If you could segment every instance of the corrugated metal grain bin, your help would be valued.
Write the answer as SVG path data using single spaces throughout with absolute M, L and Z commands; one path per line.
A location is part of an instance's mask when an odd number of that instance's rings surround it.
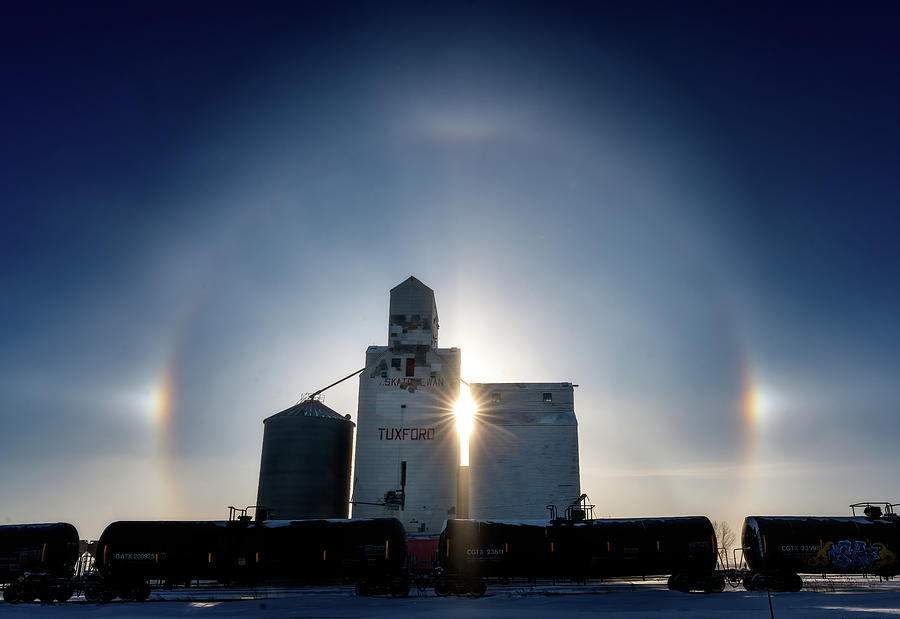
M 270 509 L 268 518 L 287 519 L 326 518 L 348 518 L 354 422 L 316 400 L 307 400 L 264 420 L 264 434 L 257 501 L 257 505 Z

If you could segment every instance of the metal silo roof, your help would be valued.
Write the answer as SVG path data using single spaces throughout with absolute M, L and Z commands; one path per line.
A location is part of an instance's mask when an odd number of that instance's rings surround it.
M 265 506 L 273 517 L 284 519 L 313 518 L 347 518 L 349 509 L 350 483 L 354 423 L 316 399 L 308 399 L 264 420 L 264 428 L 257 501 L 257 505 Z
M 342 415 L 317 400 L 305 400 L 287 409 L 269 417 L 264 420 L 265 423 L 275 418 L 288 417 L 296 417 L 300 416 L 326 418 L 344 421 L 349 421 L 349 416 Z

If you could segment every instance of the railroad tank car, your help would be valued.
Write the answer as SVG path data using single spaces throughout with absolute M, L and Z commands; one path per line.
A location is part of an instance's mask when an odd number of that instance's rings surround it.
M 95 567 L 101 578 L 85 585 L 85 597 L 90 601 L 107 601 L 117 596 L 123 599 L 145 600 L 150 592 L 148 580 L 156 580 L 174 584 L 198 580 L 216 580 L 221 582 L 252 581 L 253 555 L 247 556 L 253 550 L 247 547 L 247 526 L 239 521 L 120 521 L 109 524 L 98 539 Z
M 670 575 L 668 585 L 670 589 L 686 592 L 691 590 L 720 591 L 724 589 L 724 579 L 715 573 L 717 562 L 717 542 L 712 523 L 704 516 L 622 519 L 603 519 L 574 522 L 563 521 L 551 528 L 551 535 L 556 541 L 554 549 L 561 572 L 577 580 Z
M 534 578 L 547 575 L 547 563 L 549 551 L 547 521 L 505 521 L 456 519 L 446 521 L 438 543 L 437 565 L 442 572 L 435 582 L 435 590 L 438 595 L 446 595 L 450 593 L 467 593 L 473 595 L 482 595 L 486 589 L 485 578 Z
M 72 579 L 79 554 L 79 538 L 77 530 L 71 523 L 50 523 L 11 525 L 0 526 L 0 582 L 6 583 L 3 594 L 5 600 L 10 603 L 29 602 L 39 599 L 45 603 L 68 600 L 72 593 Z
M 438 547 L 438 564 L 443 573 L 435 582 L 437 594 L 464 593 L 479 595 L 484 592 L 486 578 L 544 578 L 581 580 L 658 575 L 670 575 L 669 588 L 676 590 L 722 591 L 725 579 L 715 573 L 717 558 L 717 542 L 711 522 L 705 517 L 677 517 L 671 518 L 529 521 L 499 521 L 451 520 L 447 522 Z
M 742 547 L 749 571 L 742 580 L 747 590 L 768 589 L 786 591 L 799 591 L 802 587 L 801 574 L 872 574 L 880 576 L 892 576 L 900 574 L 900 519 L 893 513 L 884 514 L 879 510 L 869 510 L 866 517 L 823 517 L 749 516 L 745 519 L 742 530 Z
M 269 581 L 281 580 L 295 582 L 356 581 L 358 594 L 388 593 L 405 596 L 409 588 L 404 571 L 407 555 L 405 530 L 401 522 L 394 518 L 368 519 L 330 519 L 283 521 L 265 521 L 256 525 L 259 557 L 260 578 Z
M 359 593 L 390 593 L 403 596 L 408 590 L 403 572 L 406 555 L 405 532 L 401 522 L 391 519 L 269 521 L 253 522 L 245 519 L 220 521 L 116 522 L 109 525 L 98 540 L 96 563 L 99 578 L 85 585 L 85 597 L 92 601 L 107 601 L 115 598 L 143 600 L 150 594 L 149 581 L 164 581 L 172 585 L 198 580 L 209 580 L 224 583 L 357 581 Z

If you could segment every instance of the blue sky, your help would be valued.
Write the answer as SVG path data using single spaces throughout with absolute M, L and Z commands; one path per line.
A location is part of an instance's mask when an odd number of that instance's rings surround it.
M 839 513 L 859 499 L 896 500 L 900 401 L 896 391 L 900 268 L 897 251 L 900 147 L 897 10 L 884 2 L 838 7 L 757 3 L 750 7 L 672 3 L 468 4 L 451 5 L 268 3 L 262 8 L 221 3 L 120 5 L 12 2 L 2 8 L 2 169 L 0 407 L 4 438 L 1 522 L 71 520 L 90 536 L 116 518 L 220 518 L 226 505 L 255 501 L 263 418 L 362 366 L 366 346 L 386 342 L 388 290 L 412 273 L 435 290 L 441 321 L 440 344 L 463 348 L 463 376 L 470 381 L 572 381 L 580 425 L 582 484 L 604 515 L 706 514 L 738 525 L 747 513 Z M 327 393 L 326 404 L 356 416 L 356 385 L 348 383 Z

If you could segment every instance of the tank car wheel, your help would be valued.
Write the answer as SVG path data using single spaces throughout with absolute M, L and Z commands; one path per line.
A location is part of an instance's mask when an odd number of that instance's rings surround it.
M 667 585 L 669 589 L 685 593 L 689 592 L 691 588 L 691 584 L 690 579 L 687 574 L 674 574 L 669 577 Z
M 3 592 L 3 598 L 7 603 L 14 604 L 22 603 L 22 590 L 20 585 L 13 583 L 6 587 Z
M 763 574 L 759 573 L 754 573 L 751 578 L 751 583 L 753 587 L 753 590 L 760 591 L 768 589 L 769 584 L 766 578 Z
M 444 577 L 440 577 L 435 580 L 434 586 L 435 594 L 442 597 L 450 594 L 450 587 L 448 583 Z
M 367 580 L 361 580 L 356 583 L 355 587 L 355 591 L 357 595 L 362 596 L 369 596 L 369 586 Z
M 466 589 L 468 594 L 473 597 L 478 598 L 484 595 L 487 589 L 486 583 L 484 579 L 478 579 L 470 581 L 466 584 Z
M 704 591 L 708 593 L 720 593 L 724 591 L 726 583 L 724 577 L 720 574 L 710 574 L 707 578 L 704 585 Z
M 792 592 L 799 592 L 803 586 L 803 582 L 801 577 L 797 574 L 790 574 L 786 579 L 786 590 Z
M 95 585 L 87 585 L 84 589 L 84 597 L 87 602 L 95 603 L 99 601 L 100 598 L 99 593 L 99 588 Z
M 138 582 L 136 583 L 131 583 L 123 587 L 119 592 L 119 598 L 124 601 L 135 601 L 138 597 L 143 583 Z
M 139 602 L 143 602 L 147 600 L 151 593 L 151 589 L 149 584 L 145 582 L 141 582 L 135 589 L 135 600 Z
M 69 584 L 63 584 L 57 586 L 57 600 L 60 602 L 64 602 L 68 601 L 71 597 L 73 593 L 73 587 Z
M 38 593 L 38 598 L 42 604 L 53 604 L 56 598 L 57 593 L 56 591 L 56 587 L 51 585 L 41 587 Z
M 398 578 L 390 583 L 390 595 L 395 598 L 406 597 L 408 596 L 410 588 L 409 583 L 406 579 Z
M 33 603 L 38 597 L 39 592 L 37 587 L 34 583 L 21 583 L 21 588 L 18 598 L 23 603 Z
M 101 588 L 98 594 L 98 599 L 99 603 L 104 604 L 111 602 L 116 596 L 114 590 L 106 588 Z
M 748 574 L 742 578 L 742 585 L 746 591 L 756 591 L 753 581 L 753 574 Z

